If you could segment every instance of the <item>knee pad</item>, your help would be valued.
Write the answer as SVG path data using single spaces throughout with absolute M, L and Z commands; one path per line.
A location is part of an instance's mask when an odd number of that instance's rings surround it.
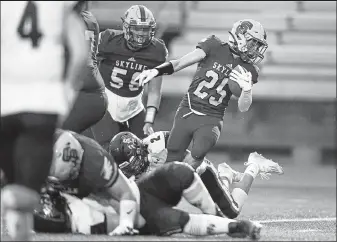
M 1 192 L 1 206 L 6 209 L 20 210 L 30 212 L 32 212 L 35 207 L 39 202 L 39 194 L 35 191 L 26 187 L 14 184 L 10 185 L 8 185 L 3 188 Z

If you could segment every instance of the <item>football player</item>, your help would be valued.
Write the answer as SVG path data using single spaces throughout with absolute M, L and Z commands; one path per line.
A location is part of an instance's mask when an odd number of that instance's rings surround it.
M 70 131 L 57 130 L 55 139 L 54 150 L 54 156 L 49 175 L 65 186 L 64 192 L 75 196 L 81 198 L 94 194 L 99 197 L 104 197 L 115 206 L 114 200 L 119 202 L 118 210 L 120 217 L 118 225 L 111 234 L 117 235 L 130 234 L 134 233 L 134 224 L 137 213 L 137 204 L 136 199 L 131 190 L 129 181 L 118 168 L 114 159 L 97 142 L 92 139 Z
M 105 83 L 107 93 L 109 101 L 108 112 L 104 117 L 94 128 L 98 141 L 103 147 L 107 148 L 112 137 L 119 132 L 128 130 L 136 134 L 140 137 L 153 133 L 152 126 L 154 122 L 156 113 L 160 105 L 162 77 L 158 77 L 156 82 L 150 84 L 147 90 L 148 94 L 147 99 L 146 112 L 142 101 L 144 89 L 136 80 L 137 76 L 144 70 L 153 68 L 159 64 L 165 63 L 168 53 L 163 41 L 154 37 L 156 29 L 156 21 L 151 11 L 143 5 L 134 5 L 127 10 L 122 18 L 123 31 L 108 29 L 100 33 L 100 36 L 97 56 L 100 58 L 99 69 Z
M 267 37 L 266 33 L 262 25 L 257 21 L 250 19 L 245 19 L 234 23 L 232 30 L 229 33 L 229 42 L 224 42 L 212 35 L 200 41 L 195 50 L 176 60 L 172 60 L 156 67 L 156 68 L 142 72 L 136 79 L 143 85 L 153 78 L 163 75 L 170 75 L 193 64 L 198 63 L 198 67 L 187 92 L 180 104 L 175 116 L 174 122 L 168 142 L 168 156 L 167 161 L 183 160 L 184 153 L 192 140 L 194 141 L 191 149 L 191 154 L 185 157 L 185 161 L 192 165 L 195 169 L 200 165 L 206 155 L 216 143 L 219 137 L 223 124 L 223 118 L 230 99 L 233 94 L 238 97 L 238 108 L 242 113 L 248 110 L 252 102 L 252 85 L 258 82 L 258 69 L 256 65 L 261 61 L 268 46 L 266 41 Z
M 75 96 L 74 88 L 77 84 L 77 79 L 85 65 L 86 57 L 84 52 L 88 50 L 82 37 L 84 29 L 82 22 L 72 10 L 76 2 L 72 1 L 7 1 L 1 3 L 1 131 L 0 166 L 8 183 L 1 191 L 1 201 L 2 217 L 8 230 L 8 234 L 12 240 L 29 241 L 32 227 L 32 213 L 39 200 L 39 191 L 48 174 L 52 159 L 53 137 L 59 118 L 65 116 L 71 107 Z M 64 50 L 66 46 L 70 52 L 67 61 L 64 60 Z M 66 66 L 67 72 L 63 72 Z
M 254 180 L 258 174 L 264 179 L 268 179 L 272 173 L 283 174 L 283 170 L 280 165 L 256 153 L 251 153 L 246 163 L 247 167 L 244 173 L 238 172 L 232 169 L 229 165 L 224 162 L 218 165 L 218 171 L 207 158 L 204 158 L 203 163 L 198 167 L 197 171 L 210 194 L 212 198 L 218 205 L 224 215 L 230 218 L 234 218 L 238 216 L 248 196 L 249 191 Z M 116 135 L 112 140 L 109 147 L 109 153 L 114 156 L 120 168 L 127 177 L 135 176 L 136 180 L 146 173 L 151 171 L 163 165 L 167 157 L 167 143 L 169 135 L 169 131 L 158 131 L 142 140 L 130 132 L 123 132 Z M 190 153 L 187 149 L 185 155 Z
M 108 100 L 105 92 L 105 88 L 103 80 L 98 68 L 96 55 L 97 51 L 99 31 L 99 26 L 97 21 L 91 12 L 88 11 L 88 7 L 89 1 L 79 1 L 75 7 L 75 11 L 79 13 L 86 27 L 83 37 L 84 36 L 90 51 L 88 53 L 87 67 L 84 71 L 85 75 L 82 81 L 83 83 L 79 90 L 77 98 L 72 109 L 67 118 L 64 122 L 62 128 L 64 129 L 73 131 L 77 133 L 81 133 L 87 129 L 87 132 L 91 132 L 90 127 L 102 119 L 107 109 Z M 89 136 L 95 136 L 89 133 Z
M 236 220 L 225 218 L 218 209 L 203 184 L 200 178 L 188 164 L 179 162 L 171 162 L 163 165 L 139 179 L 137 183 L 130 181 L 131 186 L 139 204 L 139 212 L 136 225 L 141 235 L 153 235 L 166 236 L 178 233 L 188 234 L 197 236 L 225 234 L 234 237 L 239 237 L 243 238 L 248 236 L 252 239 L 258 239 L 260 236 L 261 224 L 243 220 Z M 118 214 L 110 208 L 105 207 L 98 203 L 92 200 L 81 200 L 58 192 L 58 188 L 54 185 L 42 194 L 41 208 L 36 211 L 35 216 L 36 232 L 70 232 L 88 234 L 110 234 L 119 223 Z M 202 210 L 203 214 L 191 214 L 173 207 L 178 204 L 182 197 L 186 199 L 189 203 L 196 206 Z

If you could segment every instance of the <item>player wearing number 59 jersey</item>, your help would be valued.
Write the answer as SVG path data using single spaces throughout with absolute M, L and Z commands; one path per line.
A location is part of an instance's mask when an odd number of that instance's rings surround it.
M 108 110 L 113 120 L 107 123 L 111 127 L 103 127 L 106 120 L 103 120 L 94 128 L 102 130 L 101 142 L 108 144 L 113 136 L 126 128 L 140 137 L 151 133 L 155 115 L 159 107 L 161 98 L 161 76 L 158 81 L 148 86 L 148 96 L 146 110 L 145 114 L 142 99 L 144 89 L 136 81 L 136 77 L 144 70 L 153 68 L 158 65 L 165 62 L 167 55 L 167 50 L 163 41 L 154 37 L 156 26 L 155 20 L 151 11 L 144 6 L 140 5 L 136 5 L 129 8 L 122 19 L 123 21 L 123 31 L 108 29 L 100 33 L 100 38 L 98 48 L 98 56 L 100 60 L 99 69 L 104 80 L 109 101 Z
M 171 74 L 195 63 L 199 64 L 187 93 L 184 97 L 177 111 L 169 139 L 168 144 L 168 162 L 173 161 L 182 160 L 185 150 L 193 139 L 191 155 L 184 159 L 195 168 L 199 166 L 205 156 L 216 143 L 219 137 L 223 124 L 222 119 L 232 95 L 239 97 L 238 102 L 238 109 L 243 112 L 248 110 L 252 102 L 252 84 L 257 83 L 258 73 L 258 69 L 255 65 L 263 59 L 263 54 L 267 48 L 266 33 L 264 29 L 260 23 L 251 19 L 245 19 L 234 23 L 228 42 L 223 42 L 213 35 L 200 41 L 195 50 L 179 59 L 168 62 L 151 70 L 143 72 L 138 78 L 142 85 L 154 77 L 166 74 Z

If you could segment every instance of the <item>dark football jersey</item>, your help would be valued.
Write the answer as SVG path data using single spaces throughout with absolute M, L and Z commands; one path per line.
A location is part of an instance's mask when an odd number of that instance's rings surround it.
M 78 140 L 82 147 L 84 151 L 80 168 L 79 176 L 75 179 L 71 181 L 66 184 L 67 189 L 66 192 L 81 198 L 89 195 L 89 194 L 111 186 L 115 183 L 118 177 L 118 166 L 114 160 L 107 151 L 106 151 L 94 140 L 79 134 L 72 132 L 73 136 Z M 55 135 L 60 135 L 62 131 L 58 131 Z
M 103 80 L 100 75 L 98 70 L 96 54 L 97 52 L 98 41 L 99 31 L 99 27 L 98 23 L 96 19 L 91 12 L 86 11 L 82 11 L 81 16 L 84 22 L 86 27 L 85 34 L 85 38 L 88 42 L 90 52 L 88 57 L 88 61 L 86 70 L 86 74 L 84 79 L 83 86 L 81 90 L 90 91 L 100 90 L 104 90 L 104 84 Z
M 141 93 L 143 89 L 139 85 L 139 83 L 135 81 L 136 77 L 144 70 L 153 68 L 165 62 L 167 55 L 167 50 L 163 41 L 158 39 L 154 38 L 150 45 L 137 51 L 133 51 L 128 48 L 122 31 L 108 29 L 101 33 L 98 48 L 98 56 L 100 60 L 99 69 L 104 81 L 106 88 L 108 89 L 117 95 L 124 97 L 134 97 Z
M 243 66 L 246 70 L 251 72 L 253 83 L 257 82 L 258 74 L 254 65 L 243 62 L 240 57 L 236 57 L 231 53 L 229 45 L 213 35 L 203 40 L 201 40 L 196 47 L 201 49 L 206 53 L 206 57 L 201 61 L 199 63 L 189 88 L 180 105 L 188 107 L 190 101 L 191 108 L 195 110 L 208 115 L 222 118 L 231 97 L 232 93 L 228 85 L 229 75 L 232 70 L 238 65 Z

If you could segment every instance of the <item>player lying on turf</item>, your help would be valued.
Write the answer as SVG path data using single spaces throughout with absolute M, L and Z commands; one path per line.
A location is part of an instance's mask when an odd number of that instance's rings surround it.
M 118 201 L 119 205 L 118 209 L 120 217 L 119 225 L 114 230 L 111 234 L 120 235 L 133 233 L 134 222 L 137 214 L 138 215 L 136 198 L 132 192 L 129 181 L 119 169 L 114 160 L 107 151 L 106 151 L 94 140 L 70 131 L 66 131 L 59 129 L 55 133 L 54 156 L 49 175 L 57 180 L 67 188 L 64 192 L 71 194 L 80 198 L 85 197 L 92 193 L 105 198 L 110 202 L 110 199 Z
M 216 205 L 211 198 L 199 177 L 189 165 L 181 162 L 172 162 L 163 165 L 152 172 L 145 175 L 135 183 L 134 181 L 130 180 L 130 184 L 137 199 L 140 212 L 137 217 L 136 228 L 138 228 L 141 235 L 153 235 L 166 236 L 178 233 L 183 233 L 197 236 L 226 234 L 232 237 L 239 237 L 243 238 L 248 236 L 252 239 L 259 239 L 262 225 L 245 220 L 236 220 L 225 218 L 218 209 Z M 110 234 L 120 222 L 119 216 L 115 207 L 105 207 L 93 200 L 85 199 L 80 199 L 62 192 L 67 190 L 60 183 L 52 179 L 48 183 L 42 195 L 41 204 L 41 208 L 35 211 L 35 231 L 40 232 L 65 233 L 100 234 Z M 182 197 L 202 210 L 204 214 L 190 214 L 184 211 L 174 208 L 178 204 Z
M 249 236 L 254 239 L 259 237 L 261 225 L 247 221 L 241 221 L 225 218 L 212 199 L 200 178 L 188 164 L 175 162 L 158 167 L 152 172 L 141 177 L 137 182 L 127 180 L 118 168 L 113 157 L 108 154 L 93 140 L 69 131 L 58 131 L 54 149 L 54 159 L 51 171 L 52 179 L 47 180 L 47 185 L 42 194 L 41 207 L 35 212 L 35 231 L 40 232 L 70 232 L 88 234 L 108 233 L 113 235 L 132 234 L 137 232 L 134 227 L 139 229 L 142 234 L 168 235 L 182 232 L 193 235 L 221 234 L 225 233 L 234 237 L 244 237 Z M 90 193 L 95 193 L 99 198 L 108 200 L 108 210 L 101 206 L 93 206 L 81 199 Z M 182 198 L 199 209 L 204 213 L 202 214 L 191 214 L 174 208 Z M 104 191 L 105 196 L 101 196 Z
M 234 218 L 238 216 L 246 200 L 252 184 L 256 176 L 260 174 L 262 178 L 267 178 L 272 173 L 283 174 L 283 168 L 276 163 L 263 157 L 255 152 L 250 154 L 248 160 L 245 164 L 247 167 L 244 173 L 237 172 L 224 162 L 219 165 L 217 170 L 209 160 L 205 158 L 203 162 L 197 171 L 213 199 L 217 204 L 225 215 L 230 218 Z M 169 131 L 160 131 L 155 133 L 142 140 L 130 132 L 122 132 L 118 134 L 111 140 L 109 148 L 109 153 L 114 156 L 120 168 L 127 177 L 135 176 L 137 178 L 148 172 L 153 170 L 165 163 L 167 155 L 167 143 Z M 185 155 L 190 154 L 187 149 Z

